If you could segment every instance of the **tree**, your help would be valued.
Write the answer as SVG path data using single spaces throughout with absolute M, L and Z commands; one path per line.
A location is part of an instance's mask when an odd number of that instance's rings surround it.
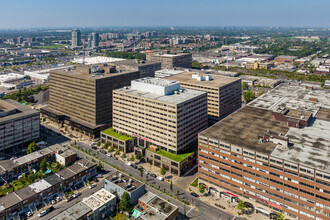
M 237 208 L 238 210 L 242 211 L 242 212 L 246 210 L 246 206 L 245 202 L 244 202 L 241 200 L 240 200 L 238 205 Z
M 141 179 L 143 176 L 143 170 L 144 170 L 142 166 L 140 167 L 140 171 Z
M 244 91 L 248 89 L 249 87 L 247 82 L 242 82 L 242 91 Z
M 204 193 L 205 192 L 205 188 L 204 184 L 200 184 L 199 191 L 200 193 Z
M 99 146 L 100 148 L 101 143 L 99 140 L 97 143 L 98 148 Z
M 44 173 L 47 169 L 47 161 L 45 157 L 41 162 L 40 165 L 40 170 Z
M 109 149 L 110 152 L 113 152 L 114 150 L 114 146 L 111 146 Z
M 283 213 L 279 213 L 276 219 L 277 220 L 284 220 L 284 217 Z
M 164 176 L 166 173 L 166 171 L 164 167 L 162 167 L 160 171 L 160 174 Z
M 141 160 L 142 158 L 142 157 L 141 153 L 138 152 L 136 156 L 137 161 L 138 160 Z
M 126 158 L 126 154 L 127 153 L 123 152 L 122 157 L 125 158 Z
M 301 65 L 300 62 L 296 61 L 295 62 L 294 60 L 293 65 L 297 68 Z
M 130 162 L 131 160 L 133 162 L 135 159 L 134 155 L 133 154 L 130 158 Z
M 146 176 L 146 181 L 148 181 L 149 175 L 149 173 L 147 173 Z
M 248 103 L 252 101 L 252 100 L 256 98 L 255 93 L 252 91 L 247 91 L 243 92 L 243 97 L 246 103 Z
M 177 200 L 179 197 L 179 190 L 177 190 Z
M 35 142 L 33 142 L 29 144 L 27 150 L 26 149 L 27 154 L 29 154 L 37 150 L 37 146 Z
M 104 142 L 103 149 L 108 149 L 109 145 L 110 144 L 106 142 L 105 144 Z
M 120 150 L 118 148 L 115 153 L 117 155 L 121 154 L 120 153 Z
M 170 187 L 171 192 L 173 189 L 173 185 L 172 180 L 171 178 Z
M 130 212 L 132 208 L 131 203 L 130 197 L 128 193 L 126 191 L 122 194 L 121 199 L 119 203 L 119 209 L 123 211 Z
M 97 165 L 97 170 L 100 171 L 103 169 L 103 165 L 99 159 L 98 167 Z

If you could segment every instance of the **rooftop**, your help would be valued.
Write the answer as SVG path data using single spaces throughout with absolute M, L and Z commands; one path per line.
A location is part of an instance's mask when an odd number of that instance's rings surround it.
M 0 198 L 0 205 L 1 205 L 6 209 L 7 209 L 21 202 L 22 200 L 14 193 L 10 193 L 5 196 Z
M 118 61 L 121 61 L 125 59 L 109 57 L 101 56 L 97 56 L 95 57 L 82 57 L 74 58 L 73 62 L 76 63 L 83 63 L 83 62 L 87 65 L 93 64 L 106 63 Z
M 53 186 L 62 182 L 63 181 L 58 175 L 54 174 L 53 174 L 43 179 L 46 181 L 51 185 Z
M 27 116 L 33 114 L 40 114 L 39 112 L 26 106 L 19 103 L 13 100 L 7 99 L 5 100 L 0 100 L 0 123 L 3 122 L 21 117 Z
M 139 188 L 144 184 L 129 176 L 118 171 L 117 171 L 105 178 L 114 184 L 124 189 L 129 192 L 132 192 Z
M 83 198 L 82 203 L 83 203 L 87 206 L 94 211 L 98 209 L 109 202 L 110 201 L 117 198 L 116 197 L 116 196 L 109 192 L 103 188 L 102 189 L 96 192 L 90 196 L 86 198 Z
M 30 184 L 29 187 L 37 193 L 39 193 L 51 187 L 51 186 L 45 179 L 41 179 L 43 180 L 40 180 L 37 182 Z
M 222 143 L 234 145 L 245 148 L 262 153 L 269 154 L 273 151 L 277 144 L 270 142 L 264 142 L 260 143 L 258 138 L 258 134 L 264 132 L 268 130 L 279 133 L 285 134 L 289 129 L 286 123 L 274 120 L 272 117 L 272 112 L 268 110 L 264 109 L 254 108 L 250 106 L 246 106 L 233 113 L 211 127 L 205 130 L 200 133 L 201 136 L 220 141 Z
M 152 151 L 149 146 L 148 150 L 152 152 L 154 152 L 160 155 L 176 161 L 179 162 L 183 161 L 186 158 L 192 154 L 196 151 L 194 148 L 189 148 L 185 151 L 179 154 L 173 154 L 169 152 L 159 149 L 156 151 Z
M 283 107 L 305 111 L 309 111 L 313 113 L 314 117 L 318 111 L 320 107 L 325 108 L 330 108 L 330 90 L 323 89 L 309 90 L 302 86 L 289 84 L 282 84 L 273 89 L 254 100 L 247 105 L 251 106 L 256 107 L 264 109 L 273 110 L 273 111 L 281 106 Z M 318 100 L 316 101 L 311 101 L 311 99 L 315 98 Z
M 148 208 L 143 214 L 142 212 L 141 218 L 147 220 L 147 219 L 158 220 L 164 220 L 168 218 L 174 211 L 178 209 L 178 207 L 171 203 L 154 194 L 153 193 L 149 195 L 150 192 L 149 192 L 142 197 L 149 198 L 151 199 L 147 202 L 145 203 L 152 207 Z
M 239 78 L 229 77 L 213 74 L 205 74 L 190 72 L 184 72 L 184 73 L 173 75 L 165 78 L 163 79 L 170 80 L 174 80 L 179 82 L 183 84 L 189 84 L 201 86 L 212 87 L 218 88 L 229 84 L 240 80 Z M 212 80 L 206 81 L 208 80 L 200 81 L 195 78 L 193 78 L 193 75 L 206 76 L 211 76 Z
M 110 129 L 103 130 L 102 133 L 104 133 L 116 138 L 121 140 L 126 141 L 133 139 L 133 138 L 120 134 L 114 131 L 113 128 L 108 128 Z
M 25 187 L 24 187 L 20 189 L 15 192 L 18 197 L 23 200 L 29 199 L 30 198 L 38 194 L 28 186 L 27 186 Z
M 112 64 L 119 66 L 124 65 L 128 66 L 135 67 L 143 66 L 157 63 L 157 62 L 142 60 L 132 59 L 128 59 L 126 60 L 116 61 Z
M 156 198 L 156 194 L 153 193 L 149 191 L 141 197 L 139 199 L 140 201 L 146 204 L 148 204 L 155 196 Z
M 61 212 L 57 215 L 50 219 L 53 220 L 75 220 L 80 219 L 87 214 L 92 211 L 88 206 L 81 202 L 76 203 L 76 204 Z
M 115 90 L 113 91 L 116 91 L 128 94 L 154 100 L 161 102 L 177 105 L 181 103 L 185 102 L 193 98 L 206 94 L 205 92 L 189 89 L 181 89 L 179 83 L 172 84 L 170 88 L 164 87 L 164 85 L 157 85 L 157 83 L 154 87 L 153 84 L 143 83 L 142 83 L 138 86 L 134 86 L 132 82 L 132 87 L 126 87 Z M 158 91 L 158 94 L 155 92 Z

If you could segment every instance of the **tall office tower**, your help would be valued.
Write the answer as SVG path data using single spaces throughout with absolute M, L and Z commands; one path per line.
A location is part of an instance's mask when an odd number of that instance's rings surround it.
M 183 88 L 204 91 L 208 93 L 208 106 L 209 124 L 211 125 L 217 122 L 241 107 L 241 79 L 233 77 L 229 77 L 212 74 L 208 74 L 192 72 L 184 72 L 184 73 L 173 75 L 163 79 L 170 80 L 174 80 L 179 82 Z
M 95 66 L 77 65 L 75 69 L 70 71 L 62 70 L 55 70 L 50 72 L 50 83 L 49 106 L 41 109 L 41 113 L 64 126 L 68 126 L 92 138 L 100 136 L 99 135 L 100 130 L 111 126 L 112 116 L 112 90 L 120 88 L 129 85 L 131 80 L 138 79 L 141 74 L 137 71 L 132 70 L 116 71 L 115 66 L 109 66 L 106 64 L 102 64 Z
M 99 34 L 92 32 L 94 33 L 89 34 L 88 39 L 88 47 L 91 48 L 95 48 L 99 46 Z
M 75 47 L 81 46 L 81 33 L 79 29 L 73 29 L 72 32 L 72 45 L 73 49 Z

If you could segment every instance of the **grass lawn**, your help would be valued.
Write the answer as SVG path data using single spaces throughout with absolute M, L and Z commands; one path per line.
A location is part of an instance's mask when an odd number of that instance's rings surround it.
M 198 185 L 198 178 L 196 178 L 190 185 L 194 187 L 197 187 Z
M 112 219 L 117 220 L 126 220 L 126 215 L 121 213 L 119 213 Z
M 102 132 L 111 136 L 117 138 L 121 140 L 126 141 L 133 139 L 133 138 L 120 134 L 114 131 L 113 128 L 108 128 L 110 129 L 107 129 L 103 131 Z
M 163 150 L 153 151 L 149 149 L 151 148 L 148 148 L 149 151 L 154 152 L 162 156 L 164 156 L 170 159 L 174 160 L 178 162 L 180 162 L 190 155 L 195 152 L 195 149 L 189 148 L 191 149 L 188 149 L 184 152 L 180 154 L 173 154 Z

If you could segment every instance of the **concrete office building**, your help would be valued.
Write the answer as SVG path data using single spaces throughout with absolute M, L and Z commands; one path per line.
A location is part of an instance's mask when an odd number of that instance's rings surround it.
M 114 131 L 128 136 L 134 138 L 136 147 L 147 148 L 147 160 L 151 161 L 155 166 L 164 167 L 174 174 L 181 175 L 194 164 L 195 152 L 190 148 L 195 146 L 197 139 L 197 134 L 207 127 L 207 93 L 195 90 L 181 88 L 179 82 L 153 78 L 145 78 L 131 81 L 131 87 L 126 87 L 119 89 L 113 91 L 113 127 Z
M 330 98 L 330 93 L 326 90 L 307 90 L 303 86 L 281 85 L 266 94 L 258 98 L 239 110 L 199 134 L 199 154 L 198 171 L 199 183 L 206 185 L 211 193 L 235 201 L 239 198 L 247 198 L 283 214 L 291 219 L 330 219 L 330 172 L 328 159 L 330 138 Z M 271 214 L 264 211 L 265 214 Z
M 238 78 L 228 77 L 212 74 L 208 74 L 189 72 L 173 75 L 163 79 L 170 80 L 174 80 L 180 82 L 182 88 L 198 90 L 202 91 L 207 92 L 208 96 L 208 114 L 209 124 L 213 124 L 228 115 L 235 111 L 241 107 L 241 79 Z
M 0 100 L 0 151 L 6 150 L 6 153 L 11 152 L 17 152 L 18 148 L 23 147 L 34 140 L 38 139 L 40 135 L 40 113 L 37 111 L 21 104 L 12 100 L 8 99 L 9 100 Z
M 99 35 L 98 33 L 94 33 L 94 32 L 88 35 L 88 47 L 91 48 L 95 48 L 99 46 Z
M 163 69 L 172 69 L 176 67 L 189 68 L 193 67 L 192 66 L 192 54 L 188 53 L 179 53 L 161 52 L 157 52 L 147 51 L 146 54 L 146 59 L 147 61 L 160 62 Z
M 72 48 L 78 47 L 82 45 L 81 40 L 81 33 L 79 29 L 73 29 L 72 32 L 72 37 L 71 44 Z
M 118 69 L 119 68 L 122 69 L 135 70 L 140 72 L 140 78 L 149 77 L 154 77 L 156 71 L 161 69 L 161 63 L 159 62 L 146 61 L 142 60 L 131 59 L 129 60 L 117 61 L 112 64 L 116 65 Z
M 55 70 L 50 72 L 50 83 L 49 104 L 47 107 L 40 109 L 42 114 L 63 125 L 67 125 L 80 132 L 92 138 L 99 136 L 99 132 L 110 126 L 112 121 L 112 90 L 117 89 L 130 84 L 130 81 L 139 78 L 139 72 L 130 70 L 120 71 L 116 71 L 115 67 L 104 64 L 96 66 L 77 65 L 75 69 L 67 71 L 63 70 Z

